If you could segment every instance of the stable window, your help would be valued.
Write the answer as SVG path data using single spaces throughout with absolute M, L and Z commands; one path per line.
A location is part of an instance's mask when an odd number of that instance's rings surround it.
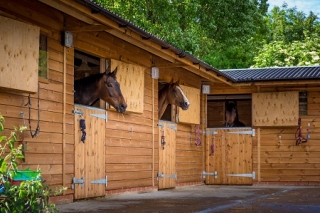
M 251 127 L 252 123 L 251 100 L 251 94 L 247 95 L 207 95 L 207 128 L 227 127 L 227 123 L 226 112 L 229 104 L 233 104 L 235 107 L 235 114 L 238 121 L 244 124 L 245 127 Z M 229 127 L 239 127 L 236 125 L 229 125 Z
M 172 122 L 190 124 L 200 124 L 200 89 L 195 88 L 182 85 L 178 85 L 182 90 L 184 94 L 187 98 L 190 104 L 187 110 L 183 110 L 182 108 L 175 105 L 169 104 L 167 106 L 164 113 L 163 114 L 159 120 L 172 121 Z M 159 82 L 158 87 L 159 91 L 167 85 L 168 83 L 160 81 Z
M 48 50 L 47 41 L 47 36 L 43 34 L 40 34 L 39 41 L 39 63 L 38 76 L 45 79 L 48 79 L 48 53 L 47 48 Z
M 299 92 L 299 114 L 300 116 L 304 115 L 308 115 L 308 95 L 307 91 L 301 91 L 303 92 Z
M 91 75 L 100 73 L 100 63 L 100 58 L 97 57 L 87 53 L 81 51 L 75 50 L 74 55 L 74 80 L 77 80 Z M 98 98 L 92 106 L 97 107 L 105 108 L 102 103 L 100 105 L 100 101 Z

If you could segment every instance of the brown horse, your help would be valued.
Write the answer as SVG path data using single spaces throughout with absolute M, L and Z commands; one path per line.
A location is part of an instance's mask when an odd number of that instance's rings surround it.
M 227 100 L 226 105 L 225 115 L 226 117 L 226 123 L 223 125 L 226 127 L 245 127 L 245 124 L 240 121 L 239 120 L 237 108 L 237 103 L 235 101 L 229 102 Z
M 164 87 L 159 91 L 158 98 L 159 98 L 158 105 L 158 112 L 159 120 L 164 113 L 168 104 L 172 104 L 178 106 L 184 110 L 187 110 L 190 104 L 187 98 L 180 87 L 179 86 L 179 81 L 178 81 L 174 83 L 171 79 L 171 82 Z
M 84 78 L 75 81 L 74 89 L 75 87 L 74 102 L 78 104 L 89 105 L 94 104 L 99 98 L 105 101 L 116 109 L 119 113 L 123 113 L 126 111 L 127 105 L 120 89 L 120 86 L 116 79 L 117 68 L 111 73 L 109 69 L 104 73 L 94 74 Z

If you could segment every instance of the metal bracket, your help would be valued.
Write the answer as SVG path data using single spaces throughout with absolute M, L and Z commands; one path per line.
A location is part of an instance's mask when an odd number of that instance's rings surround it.
M 252 173 L 244 174 L 227 174 L 227 176 L 242 177 L 252 177 L 250 178 L 255 179 L 255 172 L 253 171 Z
M 168 128 L 172 129 L 176 131 L 177 131 L 177 125 L 168 125 Z
M 104 120 L 108 119 L 105 117 L 107 117 L 106 114 L 90 114 L 90 116 L 91 116 L 103 119 Z
M 157 124 L 158 126 L 163 128 L 165 126 L 162 124 Z
M 234 132 L 227 132 L 227 134 L 248 134 L 254 136 L 255 136 L 255 129 L 251 129 L 253 130 L 244 131 Z
M 85 181 L 85 178 L 82 177 L 81 179 L 76 179 L 78 178 L 73 177 L 72 189 L 74 189 L 74 184 L 80 184 L 81 188 L 82 189 L 84 185 Z
M 203 131 L 203 134 L 206 135 L 215 135 L 219 133 L 216 131 Z
M 95 180 L 90 181 L 91 184 L 105 184 L 106 188 L 107 186 L 107 177 L 106 175 L 105 179 L 101 179 Z
M 203 178 L 206 178 L 206 176 L 214 176 L 214 178 L 218 178 L 218 172 L 217 171 L 211 172 L 207 172 L 203 171 L 202 176 L 203 174 Z
M 157 180 L 159 180 L 159 178 L 164 178 L 165 176 L 165 174 L 163 173 L 157 173 Z
M 72 110 L 72 112 L 73 114 L 83 116 L 83 112 L 79 110 Z

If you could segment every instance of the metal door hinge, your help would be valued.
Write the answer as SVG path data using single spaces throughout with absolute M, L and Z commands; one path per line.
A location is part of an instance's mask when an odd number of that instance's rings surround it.
M 83 112 L 80 110 L 72 110 L 72 112 L 73 114 L 83 116 Z
M 168 178 L 172 178 L 177 179 L 177 174 L 170 174 L 172 175 L 167 175 Z
M 102 179 L 94 180 L 90 181 L 91 184 L 105 184 L 105 187 L 107 187 L 107 182 L 108 180 L 106 175 L 105 178 L 106 179 Z
M 78 179 L 74 177 L 73 176 L 72 189 L 76 188 L 73 186 L 76 184 L 80 184 L 81 188 L 82 189 L 84 185 L 85 181 L 85 178 L 83 177 L 80 179 Z
M 159 180 L 159 178 L 164 178 L 165 176 L 165 174 L 163 173 L 157 173 L 157 180 Z
M 202 174 L 203 178 L 206 178 L 206 176 L 214 176 L 214 178 L 218 178 L 218 172 L 217 171 L 211 172 L 206 172 L 204 170 Z
M 244 174 L 227 174 L 227 176 L 240 177 L 252 177 L 250 178 L 255 179 L 255 172 L 253 171 L 252 173 Z

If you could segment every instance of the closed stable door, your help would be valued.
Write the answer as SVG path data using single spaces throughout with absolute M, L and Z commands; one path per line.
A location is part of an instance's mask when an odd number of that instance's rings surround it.
M 176 146 L 176 138 L 177 124 L 172 122 L 166 121 L 159 121 L 159 125 L 158 123 L 159 129 L 159 169 L 157 179 L 158 179 L 159 189 L 174 188 L 176 185 L 176 178 L 177 178 L 175 165 L 175 161 L 176 155 L 175 156 Z
M 206 184 L 252 185 L 252 181 L 255 177 L 255 174 L 252 170 L 252 139 L 254 131 L 250 128 L 229 128 L 211 129 L 211 128 L 206 130 L 206 170 L 203 175 L 205 179 Z
M 74 115 L 75 113 L 75 175 L 72 186 L 75 191 L 75 199 L 104 196 L 106 188 L 105 157 L 105 145 L 106 111 L 102 109 L 79 105 L 75 105 Z

